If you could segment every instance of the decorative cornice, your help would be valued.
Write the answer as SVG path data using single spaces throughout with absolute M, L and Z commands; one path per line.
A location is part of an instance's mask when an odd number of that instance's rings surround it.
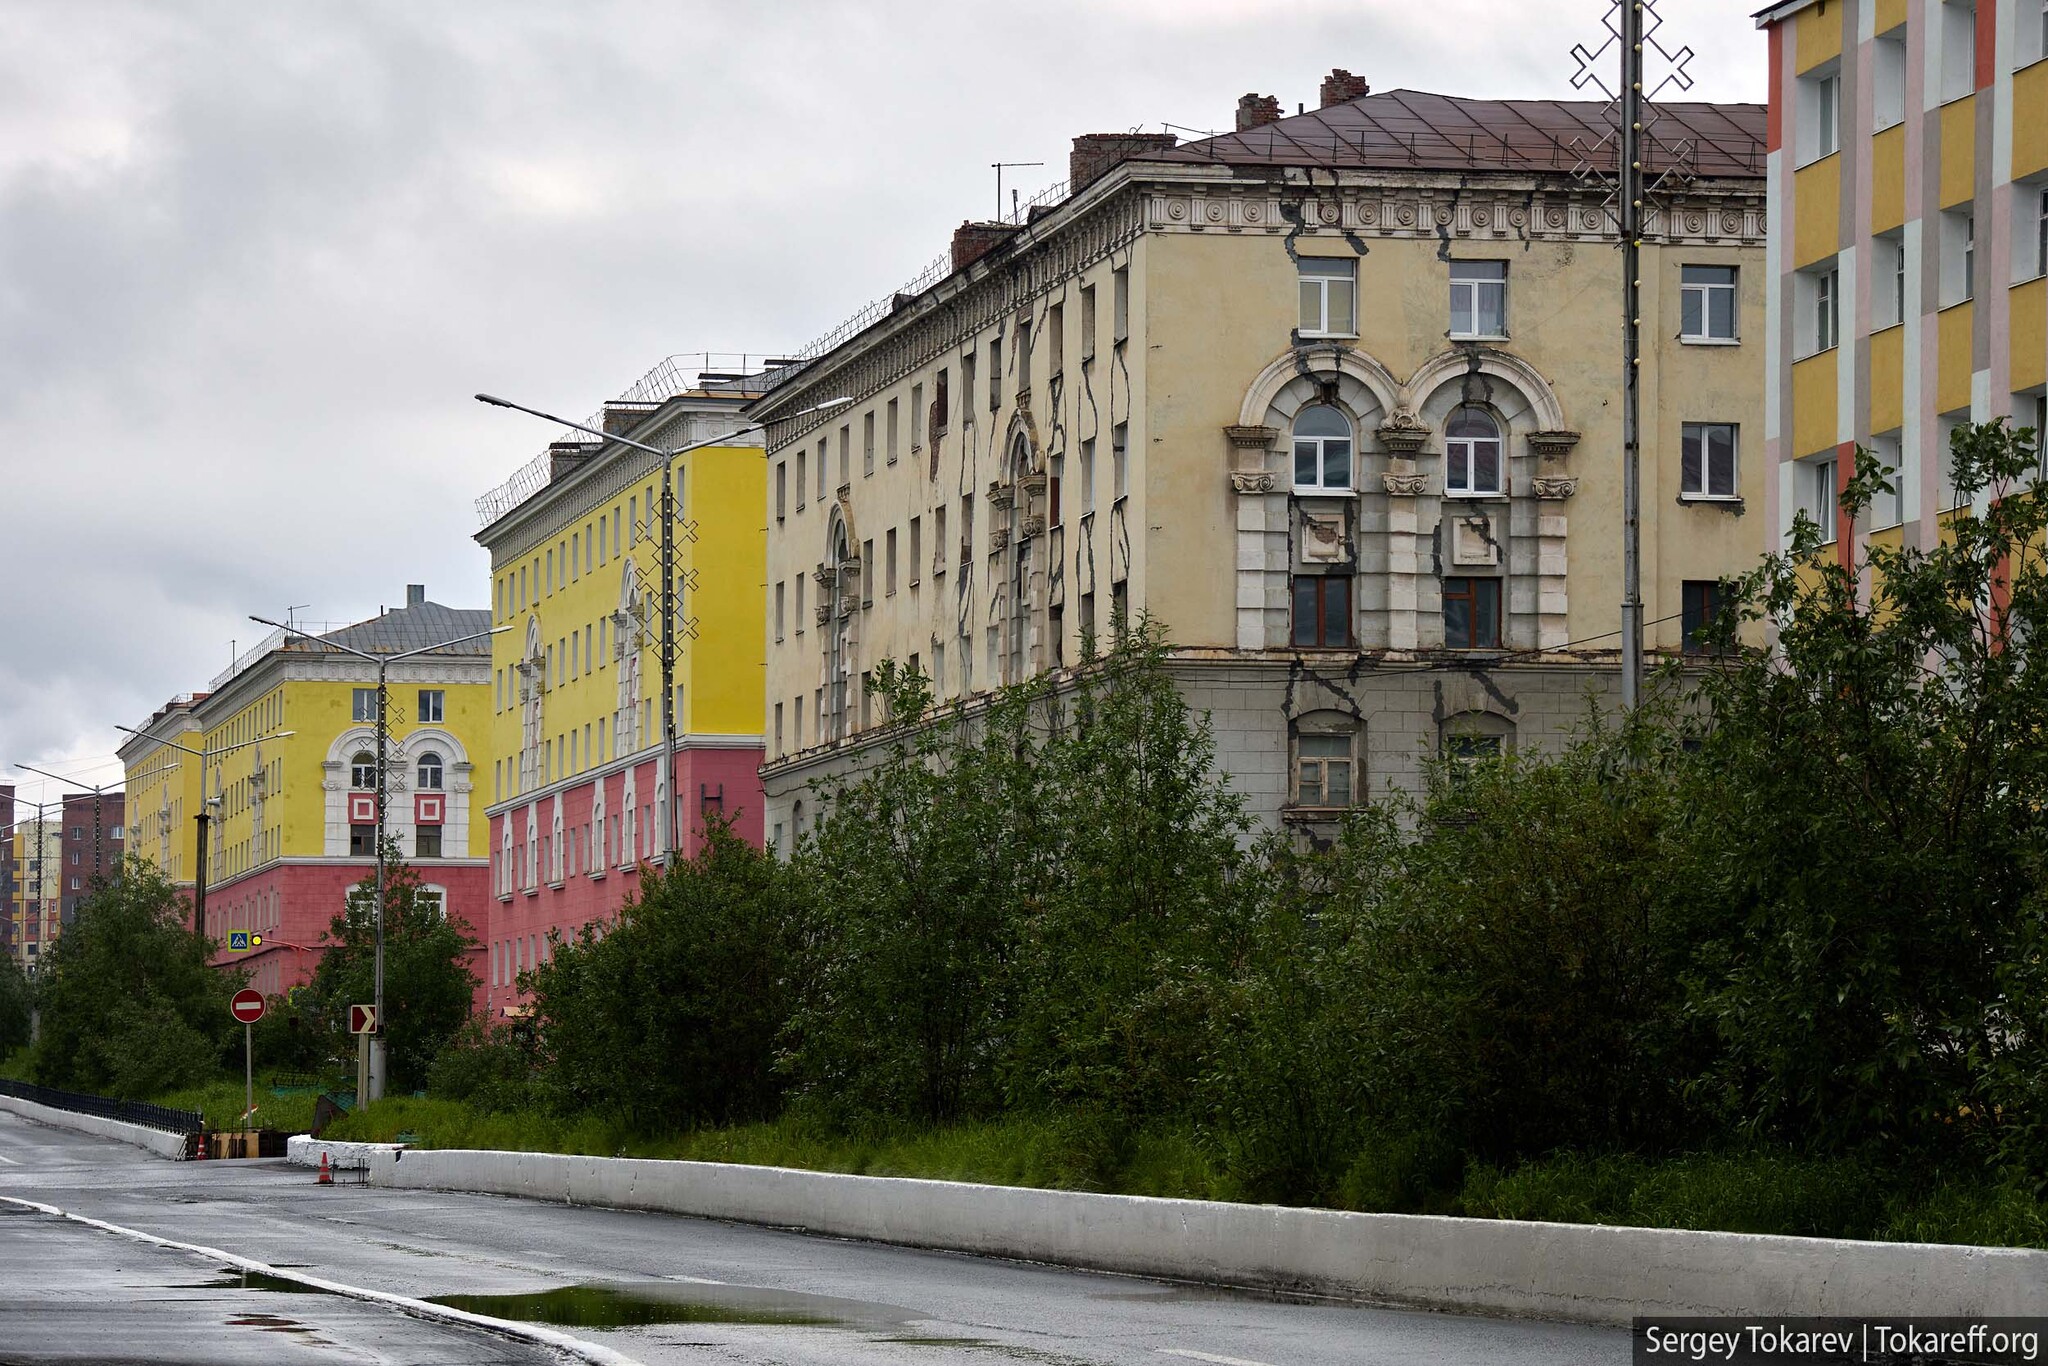
M 1411 456 L 1420 451 L 1430 435 L 1430 428 L 1410 409 L 1397 409 L 1377 430 L 1379 438 L 1388 451 L 1400 456 Z
M 1244 471 L 1234 471 L 1229 474 L 1235 492 L 1242 495 L 1260 495 L 1275 492 L 1278 482 L 1277 477 L 1270 472 Z
M 1559 459 L 1569 454 L 1582 437 L 1580 432 L 1569 430 L 1549 430 L 1530 433 L 1528 439 L 1531 449 L 1544 459 Z
M 1536 476 L 1531 479 L 1531 487 L 1534 494 L 1540 500 L 1562 500 L 1570 498 L 1575 494 L 1579 481 L 1578 476 Z
M 1014 490 L 1010 484 L 998 480 L 989 482 L 986 496 L 991 505 L 999 509 L 1008 509 L 1014 505 Z
M 1032 513 L 1024 517 L 1021 528 L 1021 534 L 1028 538 L 1042 534 L 1046 528 L 1046 519 L 1043 513 Z
M 1407 497 L 1419 496 L 1427 491 L 1428 480 L 1426 475 L 1418 473 L 1401 473 L 1387 472 L 1382 474 L 1382 481 L 1387 493 L 1394 496 Z
M 1268 450 L 1279 433 L 1276 428 L 1260 425 L 1245 425 L 1229 424 L 1222 429 L 1234 448 L 1249 450 Z

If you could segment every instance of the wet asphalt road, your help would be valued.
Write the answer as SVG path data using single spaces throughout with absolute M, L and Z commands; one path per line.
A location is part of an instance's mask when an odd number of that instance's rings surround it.
M 414 1296 L 531 1296 L 578 1286 L 625 1284 L 625 1296 L 566 1291 L 543 1302 L 669 1321 L 564 1330 L 647 1363 L 780 1363 L 786 1366 L 993 1366 L 1014 1362 L 1103 1366 L 1395 1366 L 1479 1363 L 1625 1363 L 1630 1355 L 1626 1330 L 1498 1320 L 1191 1290 L 1151 1281 L 819 1238 L 710 1221 L 478 1196 L 315 1185 L 310 1172 L 275 1162 L 168 1163 L 128 1146 L 0 1116 L 0 1192 L 164 1237 L 219 1249 L 356 1286 Z M 335 1296 L 242 1288 L 216 1264 L 40 1214 L 0 1212 L 0 1363 L 87 1362 L 270 1363 L 502 1363 L 559 1361 L 549 1350 Z M 504 1300 L 485 1300 L 460 1306 L 512 1318 Z

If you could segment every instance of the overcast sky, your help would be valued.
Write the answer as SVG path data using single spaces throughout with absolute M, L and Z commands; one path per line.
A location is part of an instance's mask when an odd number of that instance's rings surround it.
M 115 723 L 136 725 L 171 695 L 201 688 L 260 633 L 247 613 L 343 622 L 402 601 L 409 580 L 450 606 L 485 607 L 489 581 L 471 504 L 546 444 L 547 427 L 469 400 L 481 388 L 566 414 L 584 415 L 671 353 L 793 350 L 920 270 L 963 218 L 990 214 L 995 160 L 1048 163 L 1011 174 L 1027 193 L 1062 177 L 1072 135 L 1164 124 L 1223 130 L 1247 90 L 1314 107 L 1320 77 L 1341 65 L 1383 90 L 1403 87 L 1480 97 L 1571 97 L 1569 44 L 1598 35 L 1605 0 L 751 0 L 594 3 L 589 0 L 238 0 L 0 0 L 0 550 L 0 779 L 47 796 L 16 762 L 117 782 Z M 1695 47 L 1696 98 L 1762 100 L 1763 46 L 1742 0 L 1663 0 L 1669 38 Z

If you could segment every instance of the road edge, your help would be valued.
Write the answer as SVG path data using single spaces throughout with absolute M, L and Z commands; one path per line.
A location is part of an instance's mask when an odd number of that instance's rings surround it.
M 242 1270 L 304 1285 L 312 1289 L 391 1307 L 414 1317 L 480 1329 L 569 1353 L 592 1366 L 644 1366 L 637 1359 L 598 1344 L 587 1342 L 547 1327 L 490 1317 L 401 1295 L 333 1281 L 292 1268 L 279 1267 L 216 1248 L 179 1241 L 86 1216 L 26 1198 L 0 1195 L 0 1201 L 61 1218 L 114 1235 L 211 1260 Z
M 182 1160 L 188 1135 L 50 1106 L 0 1094 L 0 1110 L 35 1123 L 111 1139 L 139 1147 L 168 1160 Z

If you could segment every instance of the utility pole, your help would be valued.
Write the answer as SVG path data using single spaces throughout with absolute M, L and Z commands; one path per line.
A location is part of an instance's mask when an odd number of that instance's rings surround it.
M 194 900 L 194 931 L 196 936 L 203 939 L 205 935 L 208 830 L 210 817 L 207 809 L 208 801 L 201 789 L 200 812 L 195 815 L 196 833 Z
M 1621 61 L 1619 173 L 1619 196 L 1623 281 L 1623 594 L 1621 606 L 1623 645 L 1622 702 L 1628 712 L 1639 707 L 1643 673 L 1643 639 L 1640 573 L 1640 256 L 1643 210 L 1643 0 L 1621 0 Z
M 664 815 L 661 856 L 665 869 L 673 864 L 674 851 L 679 847 L 678 826 L 679 797 L 676 761 L 677 743 L 674 688 L 676 656 L 674 632 L 676 613 L 674 547 L 675 513 L 673 491 L 673 456 L 667 456 L 662 462 L 660 555 L 662 582 L 660 599 L 662 618 L 659 648 L 659 660 L 662 691 L 664 785 L 669 797 Z

